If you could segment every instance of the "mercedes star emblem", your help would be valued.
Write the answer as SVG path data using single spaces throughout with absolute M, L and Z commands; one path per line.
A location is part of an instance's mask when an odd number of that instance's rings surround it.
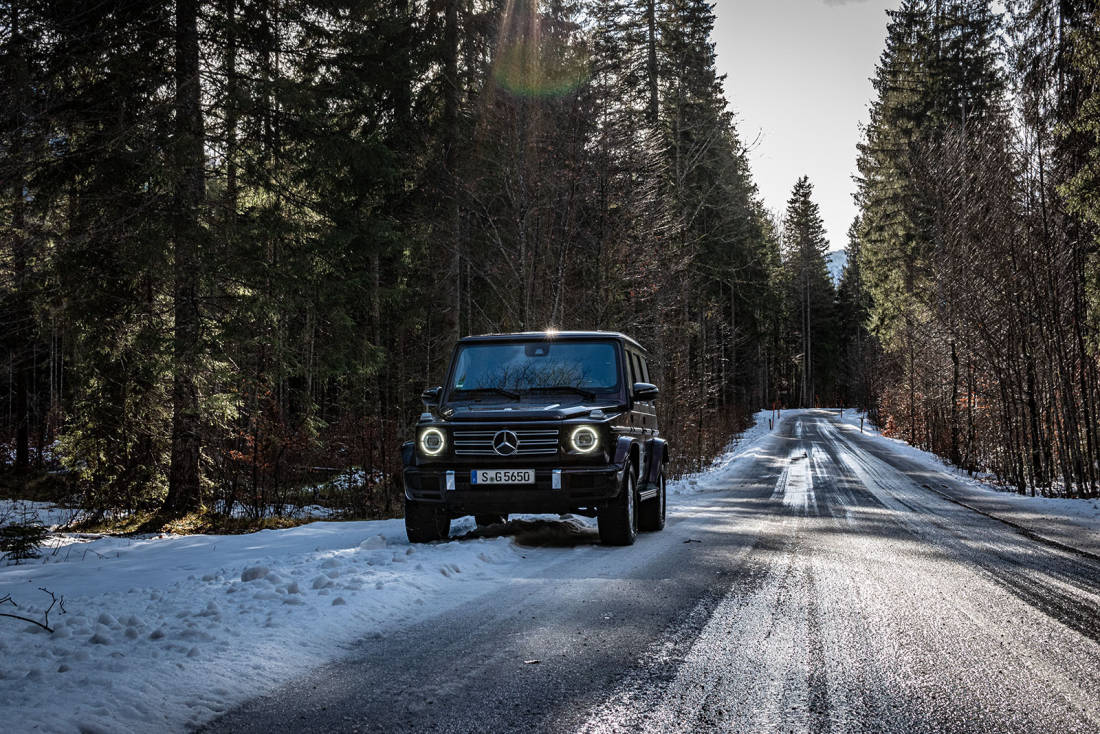
M 494 435 L 492 442 L 493 449 L 497 454 L 506 456 L 513 454 L 517 451 L 519 442 L 517 434 L 509 430 L 501 430 Z

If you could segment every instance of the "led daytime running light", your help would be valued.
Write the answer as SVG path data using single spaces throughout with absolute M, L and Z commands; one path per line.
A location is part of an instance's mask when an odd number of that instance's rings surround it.
M 580 426 L 572 432 L 570 440 L 573 449 L 578 452 L 583 453 L 589 453 L 595 450 L 599 444 L 599 439 L 596 430 L 590 426 Z
M 432 427 L 426 429 L 421 433 L 419 443 L 420 448 L 423 453 L 429 456 L 436 456 L 442 453 L 446 445 L 446 439 L 444 433 L 437 428 Z

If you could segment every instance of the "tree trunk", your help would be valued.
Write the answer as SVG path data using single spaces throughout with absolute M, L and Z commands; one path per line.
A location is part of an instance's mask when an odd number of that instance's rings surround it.
M 960 364 L 955 341 L 951 339 L 950 348 L 952 364 L 952 387 L 950 413 L 950 440 L 949 461 L 956 466 L 960 466 L 961 462 L 959 444 L 959 422 L 958 399 L 960 376 Z
M 164 509 L 173 514 L 182 514 L 198 509 L 201 504 L 199 468 L 200 440 L 200 424 L 197 374 L 200 367 L 200 318 L 198 297 L 199 273 L 200 208 L 204 195 L 204 163 L 203 126 L 200 103 L 199 58 L 197 0 L 177 0 L 175 49 L 176 175 L 174 238 L 174 361 L 172 442 L 169 490 Z
M 25 474 L 29 468 L 29 434 L 30 414 L 28 398 L 30 387 L 27 353 L 33 340 L 33 316 L 28 287 L 28 263 L 29 257 L 25 226 L 26 200 L 24 174 L 25 167 L 23 138 L 26 116 L 21 104 L 11 111 L 13 126 L 12 144 L 9 153 L 14 168 L 11 183 L 12 204 L 11 215 L 12 239 L 12 264 L 14 280 L 14 300 L 10 323 L 14 323 L 13 334 L 12 375 L 16 433 L 15 470 L 17 474 Z M 13 67 L 13 80 L 18 90 L 26 90 L 28 85 L 27 61 L 23 58 L 24 44 L 20 26 L 19 4 L 13 1 L 10 6 L 11 40 L 11 63 Z M 23 100 L 26 93 L 18 91 L 15 98 Z
M 238 31 L 236 15 L 236 0 L 224 0 L 224 12 L 226 27 L 226 49 L 224 63 L 226 78 L 225 125 L 226 147 L 226 176 L 225 209 L 226 223 L 232 231 L 236 217 L 238 198 L 238 167 L 237 162 L 238 148 L 237 133 L 239 102 L 238 73 L 236 68 L 238 47 Z
M 459 204 L 458 161 L 459 131 L 459 65 L 458 0 L 446 0 L 444 36 L 444 62 L 445 72 L 444 87 L 445 183 L 448 202 L 448 231 L 451 253 L 446 286 L 451 289 L 448 312 L 445 316 L 445 331 L 453 342 L 461 336 L 462 286 L 461 282 L 463 251 L 461 244 L 461 213 Z
M 657 125 L 659 113 L 659 91 L 656 16 L 656 0 L 647 0 L 646 18 L 647 24 L 647 84 L 649 97 L 647 105 L 647 121 L 652 127 Z

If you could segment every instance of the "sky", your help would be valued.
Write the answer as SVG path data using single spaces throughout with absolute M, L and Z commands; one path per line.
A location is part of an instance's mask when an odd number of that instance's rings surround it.
M 797 178 L 808 174 L 829 236 L 831 251 L 845 248 L 848 228 L 858 212 L 853 201 L 856 147 L 873 92 L 870 80 L 885 42 L 886 10 L 896 8 L 898 0 L 716 0 L 715 38 L 719 71 L 727 76 L 724 89 L 736 116 L 741 139 L 750 149 L 751 166 L 766 207 L 781 213 Z

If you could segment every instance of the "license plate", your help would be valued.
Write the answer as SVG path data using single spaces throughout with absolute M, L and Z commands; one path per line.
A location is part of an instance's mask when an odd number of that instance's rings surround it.
M 484 484 L 535 484 L 535 469 L 494 469 L 492 470 L 471 470 L 471 484 L 477 485 Z

